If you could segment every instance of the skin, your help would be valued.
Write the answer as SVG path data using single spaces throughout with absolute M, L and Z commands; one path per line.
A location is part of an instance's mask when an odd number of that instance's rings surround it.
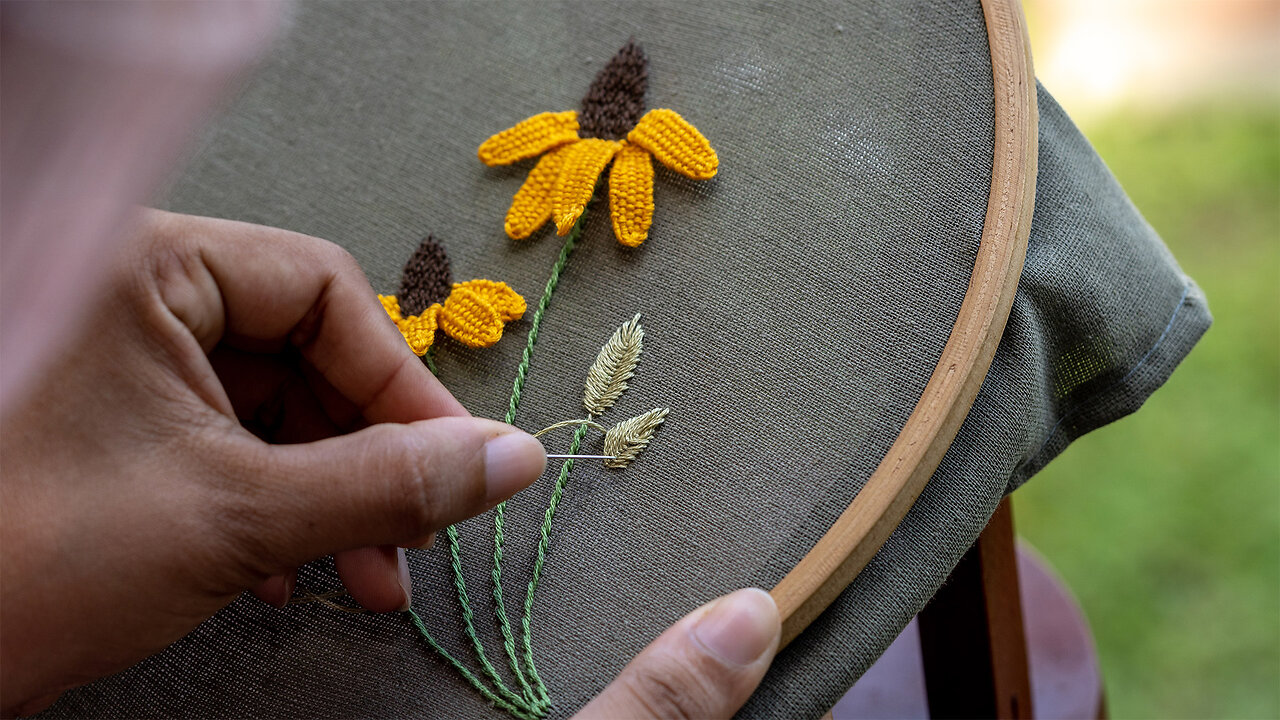
M 136 209 L 172 169 L 191 133 L 266 45 L 278 20 L 280 3 L 190 0 L 183 3 L 0 3 L 0 468 L 0 716 L 37 712 L 65 690 L 127 667 L 167 646 L 247 590 L 273 605 L 284 605 L 293 590 L 296 567 L 330 553 L 351 596 L 371 611 L 397 611 L 408 604 L 411 584 L 401 547 L 428 545 L 438 529 L 486 510 L 530 483 L 542 472 L 546 459 L 539 443 L 511 426 L 472 418 L 407 349 L 353 259 L 334 244 L 281 229 Z M 742 590 L 697 609 L 657 639 L 581 712 L 581 717 L 729 717 L 748 699 L 775 654 L 781 625 L 773 601 L 760 590 Z
M 427 544 L 437 530 L 493 506 L 539 477 L 546 462 L 540 443 L 509 425 L 472 418 L 409 351 L 350 255 L 331 243 L 279 229 L 147 210 L 109 269 L 105 294 L 88 308 L 77 349 L 49 361 L 28 403 L 5 416 L 0 455 L 5 471 L 0 490 L 0 668 L 0 689 L 5 715 L 39 710 L 69 688 L 127 667 L 175 641 L 247 589 L 271 604 L 283 605 L 292 592 L 295 568 L 317 557 L 333 553 L 341 579 L 357 602 L 374 611 L 406 608 L 409 586 L 401 549 Z M 743 591 L 697 611 L 656 640 L 584 713 L 584 717 L 651 716 L 727 717 L 743 703 L 762 677 L 777 645 L 779 626 L 773 602 L 760 591 Z

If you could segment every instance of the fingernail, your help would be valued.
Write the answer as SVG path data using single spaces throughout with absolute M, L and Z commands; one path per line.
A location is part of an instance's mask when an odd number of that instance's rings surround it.
M 489 440 L 485 445 L 485 474 L 487 502 L 492 505 L 504 500 L 529 485 L 541 475 L 546 465 L 545 451 L 539 441 L 524 432 L 511 432 Z
M 759 589 L 752 588 L 736 591 L 717 600 L 696 623 L 692 634 L 709 652 L 729 664 L 740 666 L 750 665 L 775 646 L 780 636 L 780 622 L 776 604 L 768 593 Z
M 296 588 L 297 577 L 296 572 L 287 573 L 284 583 L 284 605 L 287 605 L 289 601 L 292 597 Z
M 404 603 L 400 608 L 401 612 L 411 609 L 412 595 L 412 580 L 407 561 L 406 555 L 403 549 L 397 548 L 398 564 L 398 578 L 405 595 Z

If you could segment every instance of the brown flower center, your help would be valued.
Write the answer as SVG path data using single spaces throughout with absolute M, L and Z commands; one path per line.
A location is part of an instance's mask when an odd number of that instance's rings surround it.
M 621 140 L 634 127 L 644 113 L 644 98 L 647 87 L 647 59 L 642 48 L 632 39 L 615 54 L 595 78 L 582 102 L 578 119 L 580 124 L 579 135 L 584 138 L 599 138 L 611 140 Z

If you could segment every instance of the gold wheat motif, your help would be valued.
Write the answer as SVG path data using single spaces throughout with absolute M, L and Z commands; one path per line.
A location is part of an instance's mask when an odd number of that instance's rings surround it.
M 633 375 L 641 353 L 644 331 L 639 321 L 641 316 L 638 314 L 618 328 L 609 340 L 602 348 L 587 374 L 584 397 L 584 406 L 591 416 L 599 415 L 614 404 L 619 397 L 628 387 L 627 382 Z
M 603 452 L 613 458 L 604 462 L 608 468 L 623 468 L 630 464 L 649 443 L 654 433 L 670 412 L 669 408 L 657 408 L 619 423 L 606 432 Z

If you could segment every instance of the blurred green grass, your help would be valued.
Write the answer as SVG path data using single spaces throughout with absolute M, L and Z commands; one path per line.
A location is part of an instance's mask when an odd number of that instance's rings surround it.
M 1014 497 L 1018 530 L 1050 559 L 1077 595 L 1095 632 L 1113 718 L 1280 718 L 1280 113 L 1272 106 L 1202 101 L 1193 106 L 1164 110 L 1124 110 L 1090 121 L 1083 129 L 1137 205 L 1206 294 L 1216 323 L 1167 384 L 1136 414 L 1080 439 Z

